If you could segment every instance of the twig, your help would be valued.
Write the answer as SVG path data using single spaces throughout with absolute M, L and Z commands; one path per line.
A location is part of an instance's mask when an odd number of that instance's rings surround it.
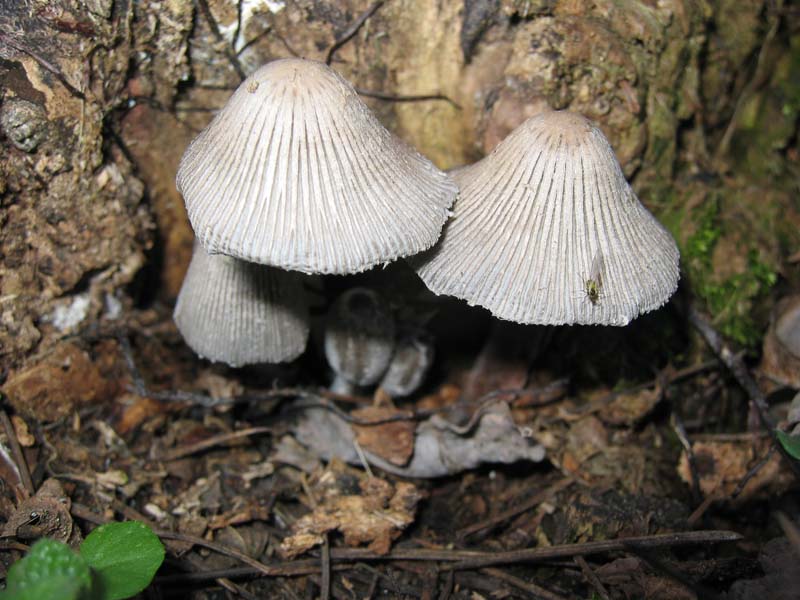
M 731 350 L 724 342 L 719 334 L 692 304 L 689 310 L 689 320 L 693 325 L 703 336 L 708 344 L 730 371 L 739 384 L 747 393 L 756 410 L 763 427 L 765 428 L 796 478 L 800 479 L 800 463 L 791 457 L 777 438 L 775 427 L 769 414 L 769 408 L 765 398 L 754 379 L 750 375 L 741 358 L 735 354 Z
M 321 571 L 320 596 L 321 600 L 329 600 L 330 596 L 331 578 L 330 549 L 329 539 L 327 533 L 323 537 L 323 541 L 321 550 Z
M 660 559 L 655 553 L 643 548 L 631 548 L 630 551 L 655 569 L 665 574 L 692 592 L 696 598 L 701 598 L 705 600 L 719 600 L 720 596 L 713 591 L 703 586 L 694 583 L 688 577 L 672 566 Z
M 494 578 L 505 582 L 532 595 L 533 597 L 545 600 L 565 600 L 565 598 L 546 589 L 532 582 L 528 582 L 496 568 L 483 568 L 480 572 Z
M 686 521 L 688 526 L 693 527 L 700 519 L 714 502 L 723 498 L 722 494 L 711 494 L 705 498 L 693 512 L 689 516 Z
M 24 454 L 20 445 L 14 428 L 8 416 L 4 410 L 0 410 L 0 420 L 6 433 L 12 453 L 22 485 L 29 496 L 33 496 L 36 492 Z
M 458 538 L 462 540 L 482 530 L 495 526 L 537 506 L 574 482 L 573 478 L 569 477 L 560 480 L 547 488 L 541 491 L 519 505 L 479 522 L 464 529 L 458 534 Z
M 686 453 L 692 482 L 692 496 L 695 503 L 702 502 L 702 493 L 700 487 L 700 481 L 697 467 L 696 460 L 691 441 L 688 436 L 686 429 L 681 419 L 677 413 L 673 412 L 671 416 L 671 420 L 673 428 L 678 438 Z
M 770 460 L 775 451 L 776 445 L 771 445 L 766 455 L 748 471 L 731 494 L 731 499 L 735 499 L 741 494 L 748 483 Z
M 328 51 L 325 62 L 326 65 L 330 65 L 334 54 L 337 50 L 351 39 L 371 16 L 383 5 L 385 0 L 377 0 L 352 23 L 335 41 Z
M 313 561 L 313 568 L 309 569 L 309 562 L 297 561 L 285 564 L 273 565 L 267 565 L 254 559 L 234 548 L 206 540 L 201 537 L 166 530 L 154 529 L 154 533 L 159 537 L 183 542 L 203 547 L 213 551 L 236 559 L 250 567 L 262 575 L 271 576 L 317 573 L 320 565 L 318 560 Z M 73 503 L 69 511 L 76 517 L 100 525 L 110 521 L 82 504 Z
M 392 550 L 385 555 L 377 555 L 368 550 L 345 548 L 332 548 L 331 553 L 332 560 L 368 560 L 439 561 L 453 563 L 442 567 L 443 570 L 454 570 L 475 569 L 489 566 L 522 562 L 536 562 L 575 556 L 627 550 L 634 548 L 658 548 L 684 545 L 718 543 L 742 540 L 741 534 L 729 531 L 710 530 L 708 531 L 682 532 L 583 543 L 501 552 L 488 552 L 469 550 L 433 550 L 421 548 Z
M 600 580 L 585 559 L 581 556 L 576 556 L 574 559 L 576 563 L 580 568 L 584 576 L 588 581 L 592 587 L 602 600 L 611 600 L 607 590 L 605 588 Z
M 268 433 L 273 433 L 273 428 L 261 426 L 259 427 L 252 427 L 232 432 L 228 432 L 210 437 L 193 444 L 179 447 L 167 451 L 157 458 L 164 461 L 176 460 L 221 444 L 225 444 L 234 440 L 246 437 Z
M 236 72 L 240 80 L 244 80 L 246 76 L 238 57 L 228 43 L 228 41 L 222 36 L 217 23 L 209 7 L 207 0 L 197 0 L 197 3 L 207 22 L 213 34 L 217 40 L 222 45 L 226 57 Z
M 446 95 L 440 94 L 408 95 L 404 95 L 392 94 L 369 90 L 361 88 L 355 88 L 356 92 L 360 95 L 386 101 L 402 103 L 407 102 L 432 101 L 444 101 L 450 104 L 459 111 L 463 108 L 460 105 Z
M 439 596 L 439 600 L 448 600 L 452 593 L 454 587 L 454 583 L 455 575 L 453 571 L 449 571 L 446 575 L 445 581 Z
M 7 551 L 14 550 L 22 552 L 27 552 L 30 550 L 30 546 L 19 542 L 6 540 L 0 540 L 0 551 Z
M 369 587 L 365 596 L 365 600 L 372 600 L 373 596 L 374 596 L 377 589 L 378 582 L 380 578 L 378 573 L 374 573 L 372 577 Z

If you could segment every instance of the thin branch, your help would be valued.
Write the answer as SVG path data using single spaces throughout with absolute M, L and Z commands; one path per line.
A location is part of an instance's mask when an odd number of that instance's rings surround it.
M 273 433 L 273 428 L 260 426 L 219 434 L 193 444 L 182 446 L 166 451 L 162 455 L 157 457 L 158 460 L 169 461 L 185 457 L 208 449 L 221 444 L 225 444 L 232 441 L 246 437 L 268 433 Z
M 769 414 L 769 407 L 763 394 L 755 381 L 749 373 L 741 357 L 733 353 L 731 349 L 727 346 L 720 335 L 713 327 L 699 312 L 692 304 L 689 310 L 689 320 L 693 325 L 703 336 L 708 344 L 730 371 L 741 387 L 747 392 L 763 426 L 771 437 L 774 445 L 778 448 L 796 478 L 800 479 L 800 463 L 791 457 L 777 438 L 775 426 Z
M 702 501 L 702 494 L 700 486 L 700 480 L 697 468 L 696 459 L 691 441 L 684 425 L 678 414 L 673 412 L 671 419 L 673 428 L 678 438 L 686 453 L 692 484 L 691 489 L 694 502 L 697 503 Z
M 576 556 L 574 559 L 576 563 L 580 568 L 584 576 L 588 581 L 594 590 L 600 597 L 603 600 L 611 600 L 608 592 L 598 577 L 587 562 L 582 556 Z
M 731 499 L 737 498 L 742 492 L 751 479 L 769 462 L 776 449 L 776 445 L 771 445 L 766 455 L 753 466 L 745 475 L 731 494 Z
M 384 4 L 385 0 L 377 0 L 352 23 L 335 41 L 328 51 L 325 62 L 326 65 L 330 65 L 336 51 L 353 37 L 370 17 Z
M 536 494 L 519 505 L 513 507 L 494 516 L 474 524 L 460 531 L 458 537 L 462 540 L 482 530 L 493 527 L 533 508 L 539 505 L 563 489 L 574 483 L 575 479 L 568 477 L 557 482 Z
M 404 95 L 392 94 L 369 90 L 361 88 L 355 88 L 356 92 L 360 95 L 386 101 L 402 103 L 407 102 L 434 101 L 444 101 L 448 103 L 458 110 L 463 109 L 460 105 L 446 95 L 440 94 L 410 95 Z
M 331 582 L 331 572 L 330 549 L 330 545 L 328 536 L 326 533 L 323 538 L 320 566 L 321 570 L 320 593 L 321 600 L 329 600 L 330 596 Z
M 385 555 L 377 555 L 368 550 L 344 548 L 335 548 L 331 550 L 332 560 L 373 560 L 440 561 L 452 563 L 444 566 L 442 570 L 456 570 L 473 569 L 502 564 L 508 564 L 524 562 L 537 562 L 581 555 L 583 556 L 608 552 L 623 551 L 638 548 L 659 548 L 685 545 L 719 543 L 742 540 L 742 535 L 729 531 L 712 530 L 708 531 L 680 532 L 582 543 L 502 552 L 488 552 L 468 550 L 433 550 L 421 548 L 393 550 Z
M 528 582 L 496 568 L 483 568 L 480 572 L 493 578 L 498 579 L 526 592 L 535 598 L 546 600 L 566 600 L 564 597 L 557 594 L 532 582 Z
M 209 7 L 207 0 L 197 0 L 197 3 L 207 22 L 214 36 L 223 47 L 224 54 L 239 77 L 240 81 L 245 79 L 246 75 L 237 55 L 230 46 L 227 40 L 222 36 L 217 23 Z
M 0 420 L 6 433 L 12 453 L 22 485 L 29 496 L 33 496 L 36 492 L 25 457 L 14 428 L 8 416 L 4 410 L 0 410 Z
M 179 541 L 203 547 L 218 553 L 238 560 L 264 576 L 283 576 L 316 573 L 319 569 L 319 560 L 307 561 L 295 561 L 285 564 L 267 565 L 252 558 L 237 549 L 221 544 L 207 540 L 201 537 L 166 530 L 154 529 L 154 533 L 161 538 Z M 104 524 L 110 521 L 85 506 L 78 503 L 73 503 L 69 511 L 76 517 L 100 525 Z

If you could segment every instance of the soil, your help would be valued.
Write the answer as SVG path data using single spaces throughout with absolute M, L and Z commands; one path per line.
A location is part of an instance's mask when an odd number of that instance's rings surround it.
M 247 1 L 181 0 L 130 2 L 57 0 L 0 4 L 0 575 L 44 535 L 76 546 L 97 523 L 134 519 L 150 524 L 167 546 L 167 558 L 145 598 L 795 598 L 800 581 L 790 566 L 800 560 L 800 463 L 775 436 L 800 422 L 800 360 L 782 333 L 800 293 L 800 14 L 791 3 L 755 0 L 745 2 L 526 0 Z M 358 275 L 310 280 L 312 334 L 306 354 L 288 364 L 231 368 L 202 360 L 186 346 L 172 320 L 172 309 L 191 255 L 194 237 L 173 179 L 186 146 L 222 106 L 244 76 L 270 60 L 288 55 L 326 60 L 353 84 L 384 125 L 445 170 L 480 159 L 522 121 L 548 107 L 582 112 L 601 126 L 642 202 L 667 226 L 682 251 L 682 283 L 670 304 L 623 327 L 526 327 L 497 321 L 485 310 L 431 294 L 403 261 Z M 333 394 L 322 342 L 327 310 L 342 292 L 358 285 L 377 291 L 399 323 L 424 331 L 430 367 L 420 390 L 393 398 L 378 386 Z M 417 441 L 436 449 L 427 457 Z

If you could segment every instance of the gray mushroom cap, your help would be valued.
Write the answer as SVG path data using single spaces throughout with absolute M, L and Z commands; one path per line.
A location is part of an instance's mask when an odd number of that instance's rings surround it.
M 248 364 L 287 362 L 299 356 L 305 349 L 309 332 L 309 320 L 304 290 L 298 274 L 246 262 L 222 255 L 210 255 L 196 242 L 192 258 L 178 297 L 174 312 L 174 319 L 187 344 L 202 357 L 236 367 Z
M 461 191 L 440 243 L 431 251 L 411 261 L 420 276 L 432 292 L 460 297 L 470 304 L 483 306 L 500 318 L 527 324 L 585 324 L 626 325 L 634 317 L 662 306 L 676 290 L 679 277 L 679 253 L 674 239 L 639 201 L 624 176 L 610 144 L 600 130 L 584 116 L 567 112 L 547 112 L 528 119 L 481 161 L 452 174 Z
M 177 185 L 185 200 L 188 215 L 197 237 L 209 253 L 221 253 L 248 261 L 309 273 L 351 274 L 430 248 L 439 237 L 457 192 L 455 184 L 433 164 L 383 127 L 346 80 L 321 62 L 301 59 L 281 59 L 267 64 L 248 77 L 184 154 L 177 175 Z

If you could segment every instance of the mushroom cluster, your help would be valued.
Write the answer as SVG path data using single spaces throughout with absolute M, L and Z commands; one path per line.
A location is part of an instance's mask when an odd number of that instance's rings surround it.
M 450 177 L 383 127 L 348 82 L 323 63 L 302 59 L 281 59 L 267 64 L 250 75 L 184 153 L 176 176 L 198 244 L 176 307 L 175 320 L 187 343 L 199 354 L 231 365 L 292 360 L 305 348 L 309 323 L 299 274 L 352 274 L 428 249 L 437 241 L 458 191 Z
M 292 360 L 304 350 L 309 328 L 300 274 L 354 274 L 405 256 L 433 293 L 451 295 L 488 309 L 494 316 L 523 324 L 623 324 L 664 304 L 678 286 L 679 256 L 675 241 L 638 200 L 624 176 L 608 140 L 592 122 L 575 113 L 552 111 L 529 118 L 481 161 L 447 175 L 383 127 L 348 82 L 324 64 L 306 59 L 280 59 L 265 65 L 249 76 L 183 155 L 176 179 L 198 242 L 174 317 L 188 344 L 203 356 L 234 365 Z M 335 303 L 324 345 L 337 376 L 337 386 L 372 385 L 383 377 L 396 394 L 419 385 L 417 372 L 400 369 L 401 363 L 429 365 L 433 348 L 414 334 L 395 341 L 394 324 L 369 291 L 355 290 Z

